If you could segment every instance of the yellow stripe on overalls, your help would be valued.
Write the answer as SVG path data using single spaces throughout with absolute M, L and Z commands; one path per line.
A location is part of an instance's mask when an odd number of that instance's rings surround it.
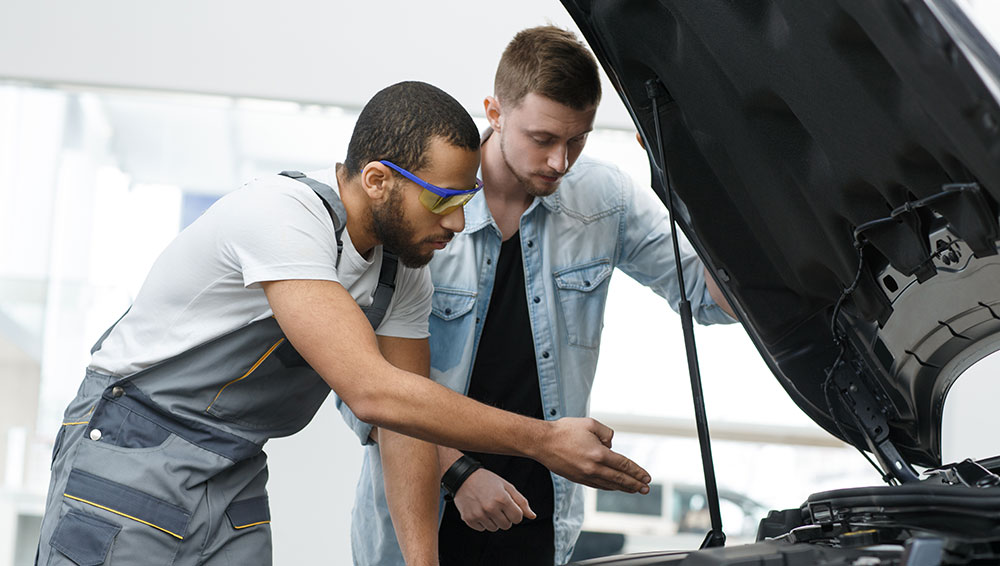
M 270 520 L 266 520 L 245 525 L 235 526 L 235 524 L 233 528 L 239 530 L 237 529 L 242 529 L 246 528 L 263 524 L 267 524 L 271 522 Z
M 275 344 L 271 346 L 265 354 L 259 358 L 253 366 L 242 376 L 229 382 L 222 387 L 217 394 L 206 410 L 209 410 L 219 398 L 226 387 L 247 377 L 255 371 L 261 363 L 269 357 L 278 346 L 284 342 L 285 338 L 280 338 Z
M 183 541 L 183 537 L 166 529 L 151 523 L 135 517 L 107 507 L 98 504 L 93 502 L 64 493 L 63 495 L 66 497 L 110 512 L 144 524 L 159 530 L 172 536 Z
M 87 421 L 67 422 L 62 423 L 62 426 L 67 426 L 84 424 L 88 424 L 90 422 L 88 419 Z M 96 405 L 90 409 L 84 416 L 84 417 L 88 416 L 93 412 Z

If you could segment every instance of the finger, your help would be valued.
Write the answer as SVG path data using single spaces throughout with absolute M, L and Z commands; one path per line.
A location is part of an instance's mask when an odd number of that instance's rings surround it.
M 512 524 L 520 521 L 512 521 L 506 514 L 511 511 L 505 508 L 499 511 L 496 515 L 492 517 L 495 524 L 502 530 L 506 530 L 511 528 Z
M 612 461 L 610 464 L 613 468 L 620 470 L 627 477 L 637 481 L 648 488 L 648 485 L 651 480 L 651 476 L 647 471 L 630 459 L 616 452 L 611 452 L 613 460 L 618 462 Z
M 644 494 L 648 493 L 648 486 L 641 486 L 636 488 L 625 479 L 625 476 L 614 475 L 619 473 L 614 471 L 610 476 L 606 477 L 602 476 L 594 476 L 583 484 L 606 491 L 619 491 L 627 493 L 639 493 Z
M 513 501 L 522 513 L 522 519 L 525 515 L 529 519 L 533 519 L 538 518 L 536 514 L 530 507 L 528 500 L 512 485 L 507 485 L 505 488 Z M 521 519 L 519 519 L 517 522 L 519 523 Z
M 612 439 L 614 432 L 611 428 L 595 420 L 593 420 L 594 425 L 593 432 L 598 438 L 603 445 L 610 449 L 612 446 Z
M 608 489 L 633 493 L 638 492 L 644 494 L 648 493 L 649 489 L 648 485 L 651 478 L 645 470 L 623 455 L 611 451 L 603 465 L 598 468 L 594 478 L 595 483 L 600 483 L 602 489 Z
M 484 530 L 484 528 L 480 522 L 478 517 L 473 517 L 469 514 L 463 513 L 460 509 L 460 516 L 462 520 L 468 527 L 480 532 Z
M 495 532 L 500 529 L 493 520 L 489 518 L 485 518 L 481 523 L 485 529 L 490 532 Z
M 508 529 L 514 524 L 520 523 L 523 517 L 523 513 L 520 507 L 516 504 L 512 498 L 508 497 L 507 501 L 500 508 L 498 514 L 502 516 L 502 518 L 494 516 L 494 520 L 504 529 Z

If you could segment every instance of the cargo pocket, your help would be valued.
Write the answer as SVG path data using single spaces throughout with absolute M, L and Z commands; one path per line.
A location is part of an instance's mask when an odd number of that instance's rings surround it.
M 70 511 L 61 518 L 50 540 L 50 546 L 61 553 L 73 563 L 78 566 L 95 566 L 104 564 L 113 541 L 121 530 L 121 526 L 103 519 L 76 511 Z
M 117 529 L 106 544 L 111 546 L 110 540 L 115 540 L 108 563 L 116 564 L 168 565 L 172 563 L 181 543 L 186 535 L 191 515 L 183 509 L 133 488 L 74 468 L 69 475 L 63 495 L 68 509 L 57 530 L 69 516 L 70 536 L 82 530 L 80 517 L 93 519 L 88 526 L 91 540 L 104 541 L 109 531 L 106 526 L 112 523 Z M 99 549 L 97 544 L 92 542 L 81 550 L 69 545 L 76 537 L 54 536 L 51 545 L 79 565 L 102 564 L 107 554 L 107 546 L 100 562 L 78 562 L 81 558 L 94 559 Z M 58 538 L 61 546 L 55 546 Z M 86 555 L 74 556 L 76 552 Z M 93 533 L 104 533 L 101 537 Z
M 227 547 L 244 549 L 231 557 L 231 561 L 235 563 L 244 558 L 247 549 L 254 549 L 254 555 L 260 557 L 259 563 L 265 563 L 270 564 L 271 550 L 271 541 L 270 518 L 267 495 L 234 501 L 226 510 L 226 515 L 233 530 L 228 537 L 230 541 Z
M 269 507 L 267 495 L 233 502 L 227 509 L 226 514 L 233 528 L 239 530 L 270 523 Z
M 607 296 L 606 281 L 612 272 L 609 259 L 601 259 L 553 272 L 560 304 L 567 331 L 567 338 L 570 345 L 594 349 L 599 347 L 603 324 L 604 308 Z

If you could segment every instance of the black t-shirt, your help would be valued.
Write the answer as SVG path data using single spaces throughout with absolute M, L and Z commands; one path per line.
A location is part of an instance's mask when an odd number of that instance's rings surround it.
M 472 373 L 468 396 L 489 405 L 534 418 L 543 419 L 543 413 L 526 294 L 520 236 L 516 234 L 502 243 L 493 290 Z M 549 471 L 539 463 L 526 458 L 466 452 L 490 470 L 514 485 L 527 499 L 531 508 L 539 517 L 533 520 L 525 519 L 507 531 L 478 532 L 464 524 L 453 502 L 447 503 L 440 531 L 439 542 L 442 566 L 480 564 L 510 564 L 513 557 L 520 566 L 536 564 L 548 566 L 554 563 L 553 505 L 553 488 Z

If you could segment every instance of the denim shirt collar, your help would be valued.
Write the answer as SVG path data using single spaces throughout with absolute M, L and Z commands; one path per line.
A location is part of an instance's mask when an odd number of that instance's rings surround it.
M 487 204 L 484 192 L 480 190 L 465 206 L 465 227 L 462 233 L 472 234 L 488 226 L 496 226 L 495 222 Z M 551 195 L 544 197 L 535 197 L 532 202 L 523 214 L 522 218 L 529 216 L 540 203 L 550 212 L 556 212 L 559 208 L 558 190 Z

